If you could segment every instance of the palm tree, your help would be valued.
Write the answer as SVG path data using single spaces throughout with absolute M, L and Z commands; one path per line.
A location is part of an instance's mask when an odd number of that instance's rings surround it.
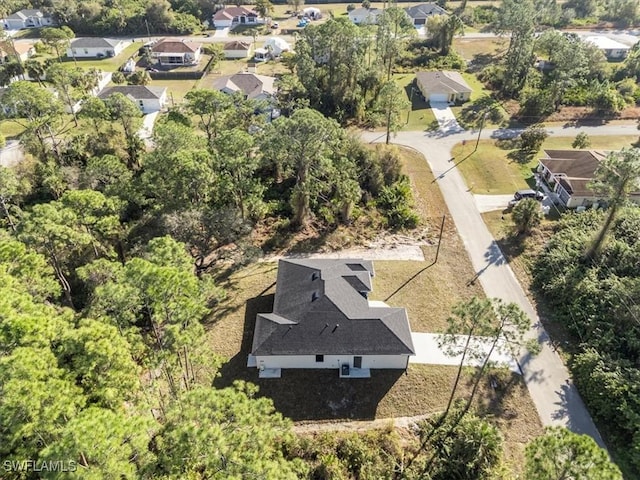
M 528 233 L 536 226 L 540 224 L 542 217 L 540 206 L 537 200 L 528 198 L 519 202 L 514 208 L 512 214 L 513 219 L 519 234 Z

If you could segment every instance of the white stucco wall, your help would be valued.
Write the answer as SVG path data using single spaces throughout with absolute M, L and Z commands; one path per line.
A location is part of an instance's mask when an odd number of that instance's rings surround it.
M 224 50 L 224 54 L 225 58 L 230 59 L 245 58 L 249 58 L 251 55 L 251 48 L 248 50 Z
M 114 47 L 84 48 L 80 47 L 72 48 L 67 48 L 67 57 L 71 58 L 75 56 L 77 58 L 94 58 L 100 56 L 107 58 L 116 56 L 120 54 L 124 48 L 124 46 L 121 42 Z M 109 55 L 109 51 L 113 51 L 113 55 Z
M 258 369 L 262 365 L 266 368 L 310 368 L 339 369 L 341 365 L 348 363 L 350 367 L 353 367 L 354 355 L 324 355 L 324 362 L 316 362 L 316 355 L 310 355 L 300 356 L 292 355 L 290 356 L 257 356 L 256 359 Z M 361 368 L 376 369 L 405 369 L 408 361 L 408 355 L 363 355 Z

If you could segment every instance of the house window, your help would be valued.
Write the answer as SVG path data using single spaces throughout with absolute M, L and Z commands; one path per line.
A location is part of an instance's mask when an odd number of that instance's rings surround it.
M 324 355 L 316 355 L 316 363 L 320 363 L 324 362 Z
M 85 48 L 84 50 L 84 54 L 88 54 L 88 52 L 89 54 L 88 49 Z

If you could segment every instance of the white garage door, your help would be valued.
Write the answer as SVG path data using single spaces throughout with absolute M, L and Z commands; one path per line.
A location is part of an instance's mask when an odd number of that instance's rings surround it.
M 446 94 L 430 94 L 429 99 L 430 102 L 447 102 L 448 100 L 448 95 Z

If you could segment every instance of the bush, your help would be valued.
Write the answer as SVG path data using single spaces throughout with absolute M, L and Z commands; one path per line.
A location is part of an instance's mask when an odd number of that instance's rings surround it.
M 520 150 L 528 152 L 537 152 L 541 147 L 544 141 L 548 136 L 548 134 L 541 123 L 536 125 L 533 125 L 524 130 L 520 136 Z
M 353 4 L 349 4 L 346 8 L 347 12 L 350 12 L 356 9 L 355 5 Z
M 419 218 L 412 208 L 413 201 L 410 184 L 407 178 L 403 177 L 392 185 L 383 187 L 376 202 L 378 207 L 382 212 L 386 220 L 387 226 L 393 229 L 412 229 L 417 227 L 419 223 Z

